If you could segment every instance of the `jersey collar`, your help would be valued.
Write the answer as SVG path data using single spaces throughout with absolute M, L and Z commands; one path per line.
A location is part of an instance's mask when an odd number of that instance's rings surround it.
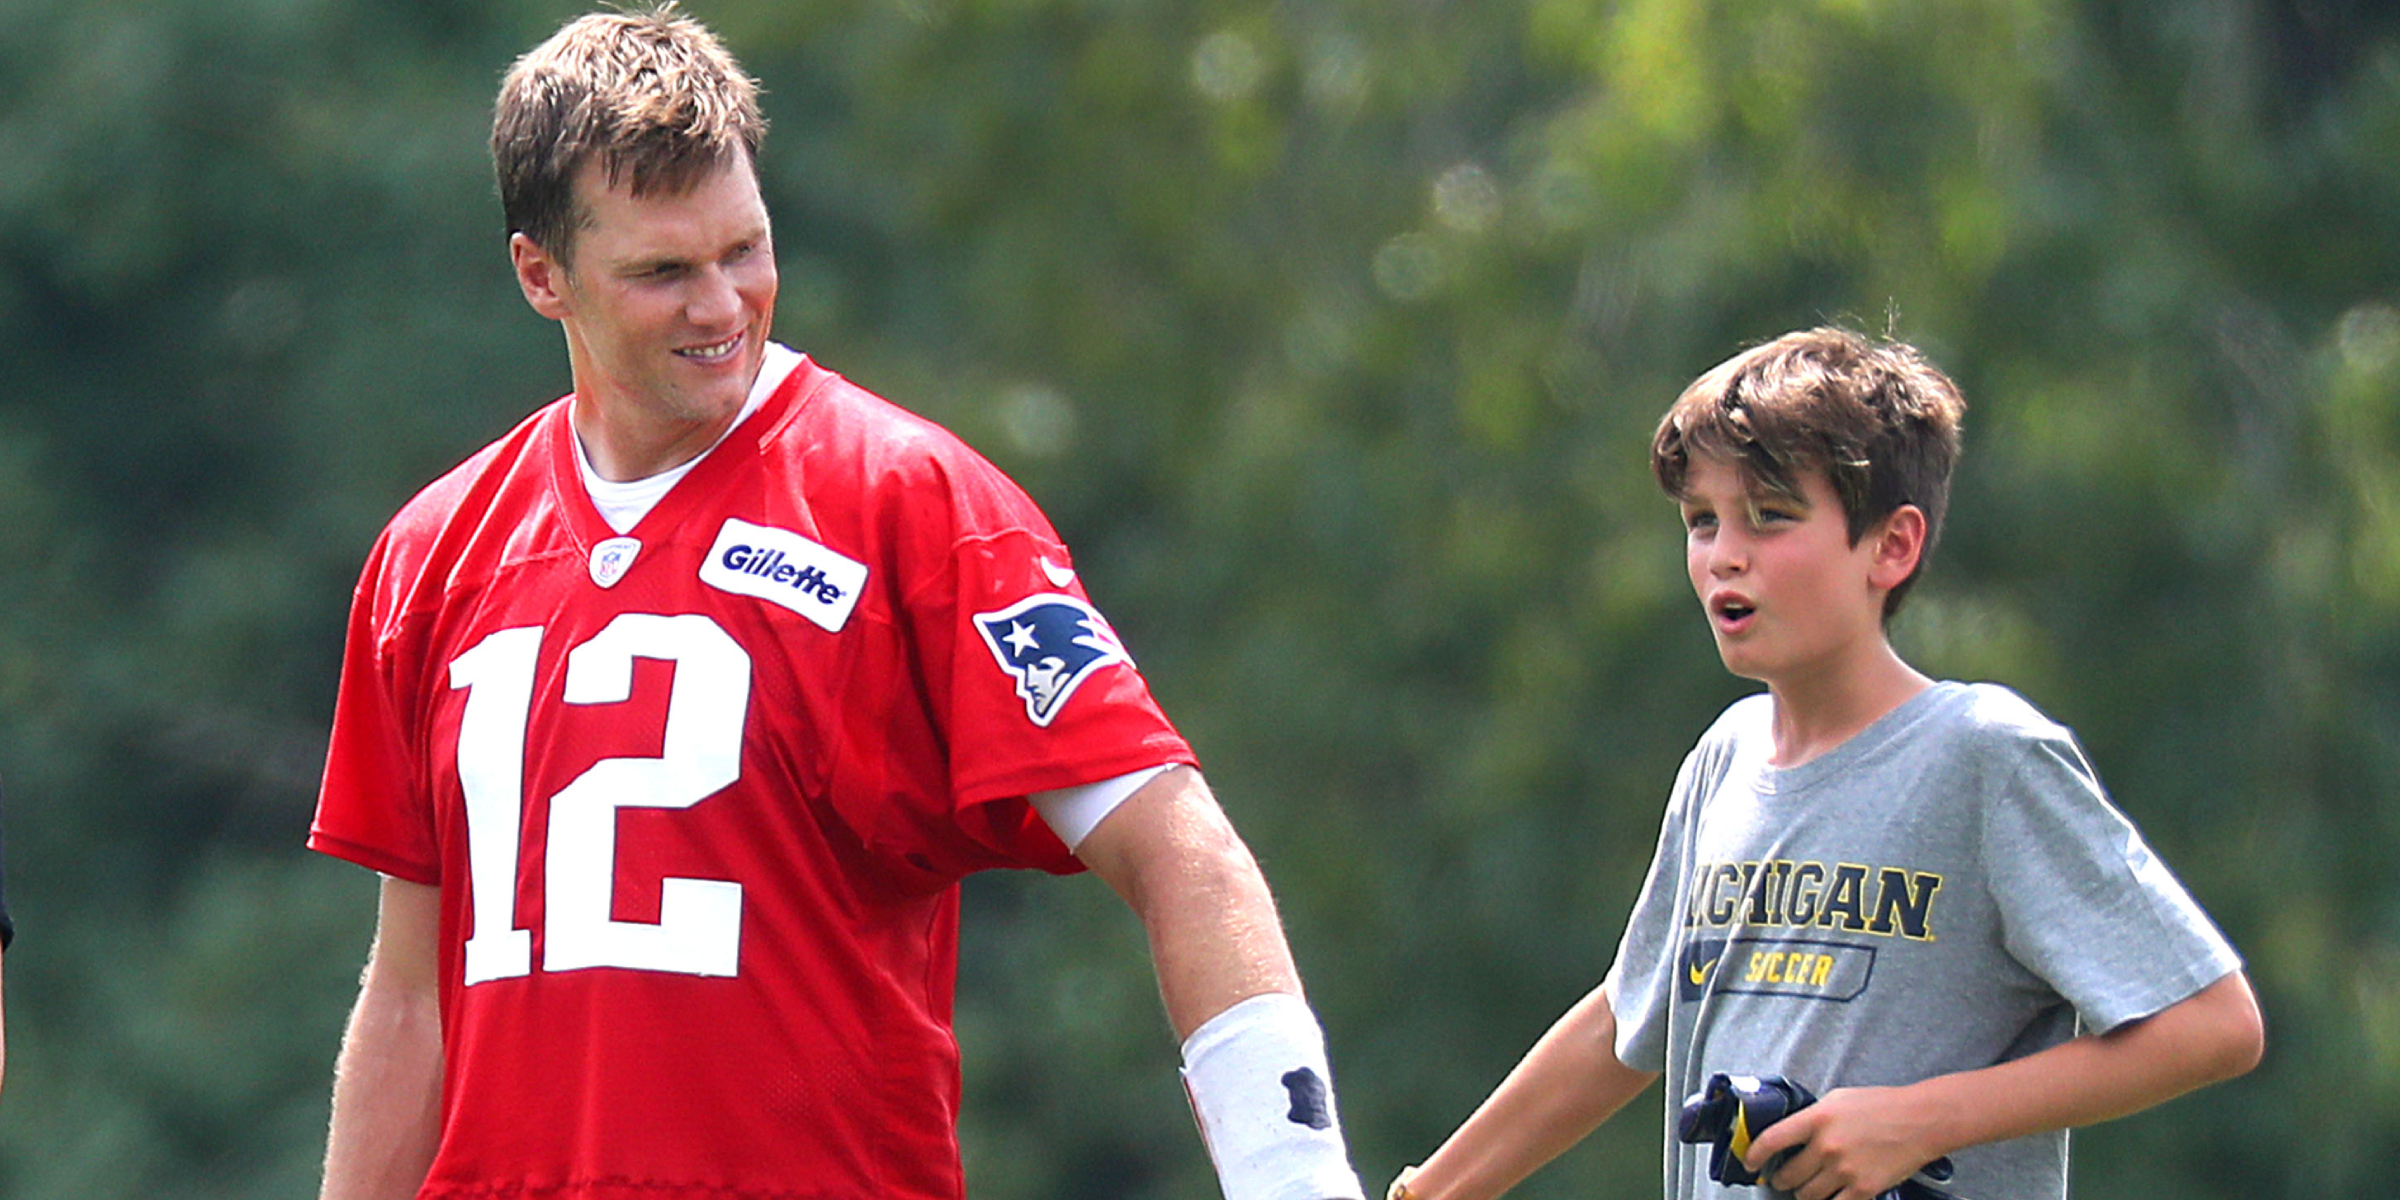
M 676 476 L 625 534 L 645 543 L 663 540 L 695 505 L 720 489 L 732 472 L 751 457 L 803 397 L 814 390 L 811 382 L 826 374 L 803 355 L 771 342 L 758 379 L 742 413 L 717 443 L 690 462 L 662 474 Z M 586 554 L 601 541 L 620 536 L 603 515 L 587 482 L 582 454 L 571 424 L 571 397 L 552 406 L 546 432 L 554 497 L 579 550 Z M 649 480 L 628 485 L 637 489 Z

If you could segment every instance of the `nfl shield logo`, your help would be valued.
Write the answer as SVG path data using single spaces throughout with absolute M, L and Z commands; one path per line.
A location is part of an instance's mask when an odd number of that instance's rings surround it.
M 595 584 L 602 588 L 610 588 L 623 578 L 637 556 L 641 546 L 637 539 L 630 537 L 615 537 L 600 542 L 593 547 L 589 561 L 590 575 Z

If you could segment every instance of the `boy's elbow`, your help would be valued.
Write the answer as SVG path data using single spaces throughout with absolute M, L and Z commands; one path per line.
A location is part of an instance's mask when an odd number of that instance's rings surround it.
M 2262 1015 L 2252 1006 L 2235 1051 L 2231 1056 L 2231 1068 L 2228 1078 L 2246 1074 L 2262 1063 L 2265 1049 L 2265 1034 Z
M 2263 1059 L 2265 1044 L 2264 1021 L 2253 991 L 2244 973 L 2237 970 L 2208 989 L 2217 993 L 2218 1019 L 2215 1023 L 2217 1032 L 2210 1061 L 2212 1081 L 2238 1077 L 2256 1068 Z

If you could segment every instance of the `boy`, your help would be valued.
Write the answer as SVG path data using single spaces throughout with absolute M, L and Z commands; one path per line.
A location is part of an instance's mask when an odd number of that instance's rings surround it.
M 1869 1200 L 1946 1154 L 1956 1165 L 1947 1189 L 1971 1200 L 2053 1200 L 2066 1194 L 2066 1128 L 2134 1112 L 2253 1067 L 2262 1051 L 2261 1021 L 2235 952 L 2104 794 L 2069 733 L 2003 686 L 1930 681 L 1895 654 L 1885 631 L 1940 532 L 1964 405 L 1953 384 L 1909 347 L 1816 328 L 1744 352 L 1692 383 L 1662 420 L 1653 445 L 1653 470 L 1685 519 L 1688 573 L 1727 668 L 1768 688 L 1729 707 L 1686 759 L 1666 812 L 1657 854 L 1607 978 L 1554 1025 L 1484 1104 L 1422 1167 L 1401 1173 L 1391 1200 L 1467 1200 L 1498 1195 L 1582 1137 L 1665 1071 L 1669 1109 L 1665 1193 L 1670 1198 L 1761 1195 L 1711 1181 L 1708 1146 L 1679 1144 L 1672 1114 L 1715 1074 L 1780 1076 L 1823 1095 L 1735 1151 L 1772 1191 L 1806 1200 Z

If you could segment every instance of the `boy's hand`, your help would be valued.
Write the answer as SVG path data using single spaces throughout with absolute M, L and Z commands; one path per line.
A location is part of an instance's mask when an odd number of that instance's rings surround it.
M 1785 1117 L 1758 1135 L 1742 1161 L 1753 1170 L 1763 1170 L 1780 1152 L 1793 1151 L 1791 1157 L 1765 1178 L 1773 1186 L 1802 1200 L 1874 1200 L 1950 1149 L 1937 1143 L 1927 1112 L 1907 1099 L 1905 1089 L 1864 1087 L 1832 1090 L 1813 1105 Z

